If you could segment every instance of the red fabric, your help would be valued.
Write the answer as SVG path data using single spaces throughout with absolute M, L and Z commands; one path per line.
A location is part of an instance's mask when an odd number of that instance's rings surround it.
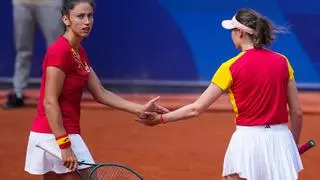
M 65 134 L 55 137 L 56 140 L 66 137 L 68 137 L 68 134 Z
M 43 104 L 45 88 L 46 76 L 45 72 L 47 67 L 56 67 L 61 69 L 65 74 L 65 78 L 62 90 L 58 100 L 59 102 L 64 127 L 66 130 L 67 134 L 80 134 L 80 105 L 83 89 L 87 86 L 87 82 L 89 74 L 89 63 L 87 55 L 83 47 L 81 45 L 78 50 L 81 58 L 78 62 L 74 57 L 72 53 L 72 48 L 68 42 L 67 39 L 62 36 L 60 36 L 56 42 L 48 49 L 44 59 L 42 69 L 43 71 L 41 84 L 39 101 L 38 106 L 38 110 L 32 126 L 32 131 L 42 133 L 52 133 L 51 129 L 48 122 Z
M 61 144 L 59 145 L 60 149 L 64 149 L 70 147 L 71 146 L 71 142 L 69 140 L 67 143 Z
M 289 77 L 289 72 L 287 60 L 284 56 L 266 49 L 252 49 L 245 52 L 246 53 L 237 60 L 230 66 L 230 70 L 233 82 L 230 89 L 234 97 L 238 112 L 236 119 L 236 124 L 246 126 L 279 124 L 288 122 L 287 101 L 287 92 Z

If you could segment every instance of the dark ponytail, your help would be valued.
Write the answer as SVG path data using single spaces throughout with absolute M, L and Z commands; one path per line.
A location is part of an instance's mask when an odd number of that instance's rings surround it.
M 270 46 L 275 39 L 276 39 L 275 32 L 285 32 L 286 30 L 285 28 L 279 27 L 275 27 L 273 23 L 265 17 L 260 14 L 257 12 L 251 9 L 241 9 L 237 12 L 236 17 L 236 19 L 242 24 L 254 30 L 254 33 L 249 35 L 250 38 L 253 43 L 254 47 L 259 48 L 265 46 Z
M 263 17 L 258 17 L 257 20 L 255 29 L 255 33 L 251 36 L 251 39 L 255 47 L 267 46 L 271 45 L 274 40 L 276 39 L 275 34 L 274 34 L 272 25 L 270 21 Z

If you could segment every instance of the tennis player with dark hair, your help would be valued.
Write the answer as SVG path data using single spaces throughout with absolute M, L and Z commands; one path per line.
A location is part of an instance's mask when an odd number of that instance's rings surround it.
M 299 142 L 300 134 L 302 126 L 302 112 L 298 98 L 297 88 L 295 83 L 293 70 L 285 56 L 265 48 L 275 40 L 274 27 L 270 21 L 252 9 L 240 9 L 231 20 L 224 20 L 221 26 L 231 31 L 231 36 L 236 48 L 243 51 L 236 56 L 223 63 L 213 76 L 212 82 L 201 96 L 194 102 L 181 108 L 163 115 L 150 112 L 146 119 L 140 119 L 139 121 L 148 125 L 153 125 L 172 122 L 192 117 L 197 116 L 204 111 L 220 96 L 226 91 L 229 95 L 234 111 L 236 115 L 235 119 L 236 129 L 233 134 L 225 155 L 222 177 L 226 179 L 273 180 L 294 180 L 298 179 L 298 174 L 303 168 L 297 146 Z M 289 105 L 291 128 L 288 128 L 288 119 L 287 105 Z
M 159 97 L 155 98 L 144 105 L 140 105 L 126 100 L 103 88 L 98 78 L 90 65 L 88 56 L 80 42 L 89 35 L 93 25 L 93 15 L 95 4 L 94 0 L 65 0 L 62 11 L 62 20 L 65 25 L 66 29 L 64 34 L 58 38 L 56 42 L 48 49 L 43 62 L 43 72 L 38 106 L 38 110 L 31 129 L 26 156 L 25 169 L 29 173 L 43 176 L 45 180 L 54 179 L 67 180 L 74 179 L 80 179 L 73 170 L 86 168 L 86 166 L 78 166 L 77 159 L 82 160 L 88 163 L 94 163 L 93 159 L 88 149 L 80 135 L 80 105 L 83 88 L 87 88 L 95 100 L 102 104 L 128 112 L 136 114 L 143 118 L 144 111 L 152 111 L 160 113 L 168 112 L 168 110 L 155 104 Z M 41 149 L 35 146 L 40 142 L 48 144 L 57 151 L 61 151 L 62 160 L 53 156 Z

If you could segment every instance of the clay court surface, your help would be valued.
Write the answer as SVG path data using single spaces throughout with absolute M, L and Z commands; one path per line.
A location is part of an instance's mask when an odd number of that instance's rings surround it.
M 133 121 L 133 115 L 108 108 L 104 108 L 92 102 L 89 96 L 84 96 L 81 124 L 82 128 L 82 135 L 97 162 L 113 162 L 128 165 L 142 174 L 146 180 L 199 180 L 220 179 L 224 154 L 229 140 L 234 129 L 233 116 L 230 105 L 225 96 L 221 98 L 210 107 L 209 111 L 196 118 L 186 121 L 152 127 L 147 127 Z M 31 123 L 36 111 L 36 103 L 37 91 L 27 90 L 28 108 L 13 110 L 0 110 L 0 169 L 1 179 L 8 180 L 36 180 L 41 178 L 29 175 L 23 171 L 26 145 Z M 320 93 L 300 93 L 301 101 L 305 112 L 304 117 L 304 123 L 301 142 L 313 139 L 320 144 Z M 305 170 L 301 174 L 299 180 L 317 180 L 320 166 L 320 150 L 318 146 L 302 155 Z M 197 95 L 188 94 L 182 95 L 167 95 L 162 95 L 160 103 L 172 109 L 178 107 L 195 99 Z M 123 95 L 126 98 L 138 102 L 144 102 L 155 95 Z M 0 95 L 0 103 L 2 104 L 7 92 L 3 91 Z

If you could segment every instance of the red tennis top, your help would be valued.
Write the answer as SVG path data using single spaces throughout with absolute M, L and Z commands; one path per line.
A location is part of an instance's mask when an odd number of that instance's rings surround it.
M 42 67 L 43 73 L 41 82 L 39 102 L 38 103 L 38 110 L 33 122 L 31 131 L 35 132 L 44 133 L 52 133 L 51 129 L 48 122 L 43 104 L 46 80 L 46 67 L 56 67 L 61 69 L 65 74 L 65 78 L 62 90 L 58 100 L 60 106 L 63 123 L 64 127 L 68 134 L 80 134 L 80 104 L 83 91 L 84 88 L 87 87 L 87 82 L 90 71 L 89 63 L 87 54 L 81 45 L 78 50 L 79 56 L 76 55 L 68 41 L 64 36 L 60 36 L 54 44 L 49 47 L 45 56 Z
M 287 58 L 280 54 L 266 49 L 260 48 L 258 49 L 254 48 L 241 53 L 222 64 L 213 77 L 211 81 L 223 90 L 227 91 L 236 116 L 235 121 L 237 125 L 247 126 L 279 124 L 288 122 L 287 99 L 288 82 L 294 79 L 293 70 Z

